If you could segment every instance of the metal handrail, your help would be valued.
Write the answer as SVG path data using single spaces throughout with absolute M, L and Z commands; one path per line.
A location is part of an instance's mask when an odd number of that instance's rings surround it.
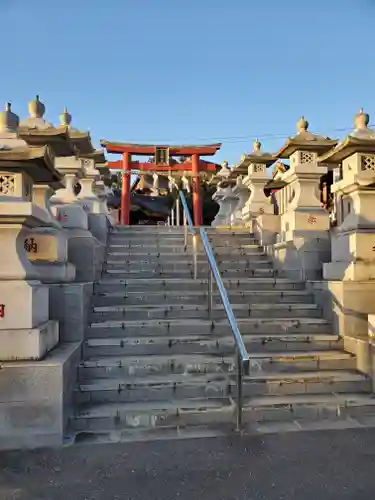
M 237 430 L 242 430 L 243 398 L 242 394 L 243 378 L 243 374 L 249 374 L 249 355 L 238 327 L 236 319 L 234 314 L 219 270 L 217 264 L 212 247 L 210 243 L 205 229 L 201 227 L 199 232 L 208 261 L 210 267 L 208 277 L 208 309 L 211 320 L 213 307 L 212 288 L 212 276 L 214 277 L 229 323 L 231 327 L 235 342 L 237 353 L 237 394 L 236 403 L 237 409 L 236 416 Z M 179 194 L 183 209 L 184 214 L 187 224 L 185 224 L 185 252 L 187 248 L 187 227 L 193 237 L 194 278 L 197 279 L 197 232 L 194 226 L 190 212 L 184 193 L 180 190 Z

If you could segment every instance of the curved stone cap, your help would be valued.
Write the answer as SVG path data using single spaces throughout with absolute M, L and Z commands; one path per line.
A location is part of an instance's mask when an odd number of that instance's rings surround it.
M 337 145 L 339 139 L 331 139 L 328 137 L 312 133 L 308 131 L 309 123 L 302 115 L 297 124 L 297 134 L 294 136 L 287 139 L 287 140 L 280 150 L 273 155 L 274 158 L 288 159 L 292 154 L 298 150 L 314 152 L 322 155 Z
M 9 102 L 5 104 L 5 110 L 0 112 L 0 134 L 4 132 L 6 133 L 9 132 L 16 132 L 17 129 L 19 125 L 19 120 L 20 122 L 18 115 L 12 112 L 11 107 L 11 102 L 10 104 Z
M 318 161 L 326 163 L 337 164 L 341 162 L 356 152 L 363 153 L 375 154 L 375 131 L 367 127 L 371 117 L 361 109 L 358 114 L 354 118 L 354 129 L 350 132 L 346 138 L 329 151 L 319 157 Z
M 0 150 L 0 170 L 3 166 L 10 170 L 15 169 L 15 171 L 21 170 L 27 173 L 32 178 L 34 183 L 39 184 L 53 184 L 60 183 L 62 179 L 61 174 L 55 169 L 54 165 L 55 157 L 51 149 L 47 146 L 43 146 L 41 147 L 17 147 L 10 150 Z
M 70 139 L 69 135 L 66 128 L 62 129 L 58 129 L 53 127 L 48 129 L 31 129 L 27 127 L 20 126 L 18 130 L 18 135 L 30 146 L 35 146 L 39 147 L 48 145 L 56 156 L 63 157 L 75 156 L 76 150 Z

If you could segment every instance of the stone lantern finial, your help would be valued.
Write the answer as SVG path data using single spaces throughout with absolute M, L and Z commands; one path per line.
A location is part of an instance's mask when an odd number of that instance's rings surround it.
M 309 123 L 308 122 L 305 118 L 306 117 L 302 116 L 301 117 L 297 123 L 297 132 L 299 133 L 304 132 L 308 130 Z
M 364 108 L 361 108 L 358 114 L 355 116 L 354 121 L 354 125 L 356 130 L 367 130 L 370 119 L 369 114 L 365 113 L 363 109 Z
M 33 118 L 43 118 L 43 117 L 45 113 L 45 106 L 39 99 L 39 95 L 36 95 L 36 98 L 32 101 L 30 101 L 28 107 L 30 116 Z
M 9 102 L 5 104 L 5 110 L 2 112 L 0 112 L 0 132 L 15 132 L 17 129 L 19 125 L 19 118 L 16 114 L 11 111 L 11 102 L 10 104 Z
M 255 152 L 259 152 L 261 149 L 261 143 L 258 138 L 257 138 L 253 144 L 253 151 Z
M 66 107 L 65 107 L 63 112 L 60 114 L 60 118 L 59 116 L 61 126 L 68 127 L 70 126 L 72 120 L 72 116 L 69 113 Z

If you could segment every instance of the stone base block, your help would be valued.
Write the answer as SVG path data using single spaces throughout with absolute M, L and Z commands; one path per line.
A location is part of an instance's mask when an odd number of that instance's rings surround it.
M 23 360 L 39 360 L 45 357 L 45 355 L 55 347 L 59 341 L 59 326 L 57 321 L 48 321 L 37 328 L 29 329 L 0 329 L 0 361 Z
M 68 229 L 68 260 L 76 267 L 76 282 L 90 282 L 98 280 L 100 278 L 105 255 L 105 246 L 101 243 L 88 231 L 76 229 Z
M 280 230 L 280 216 L 276 215 L 266 214 L 262 214 L 257 217 L 253 224 L 254 232 L 259 241 L 262 246 L 270 245 L 276 243 L 276 237 Z
M 80 361 L 81 343 L 70 343 L 68 344 L 61 344 L 42 361 L 7 362 L 1 365 L 0 376 L 0 449 L 35 448 L 49 446 L 59 446 L 63 444 L 65 430 L 73 409 L 73 392 L 75 387 L 77 372 L 76 368 Z
M 4 312 L 3 317 L 0 318 L 0 329 L 4 330 L 11 329 L 32 329 L 48 321 L 49 299 L 48 287 L 42 284 L 38 281 L 20 281 L 0 281 L 0 302 L 3 306 Z
M 375 262 L 331 262 L 323 265 L 323 273 L 324 279 L 329 280 L 360 281 L 375 280 Z
M 50 294 L 50 318 L 59 321 L 60 337 L 60 342 L 74 342 L 84 340 L 85 336 L 85 330 L 88 323 L 88 317 L 90 310 L 91 300 L 93 292 L 93 283 L 68 283 L 64 284 L 55 284 L 49 286 Z
M 288 211 L 281 215 L 281 233 L 283 240 L 292 240 L 294 237 L 296 232 L 328 232 L 330 228 L 329 214 L 322 208 L 313 207 L 310 209 L 306 208 Z
M 89 213 L 88 216 L 88 223 L 90 232 L 92 233 L 101 244 L 106 245 L 107 242 L 108 230 L 109 229 L 107 216 L 104 214 Z
M 39 262 L 34 264 L 37 267 L 40 278 L 41 281 L 46 284 L 53 283 L 60 283 L 71 282 L 75 280 L 76 270 L 74 266 L 70 263 L 41 263 Z
M 368 339 L 368 315 L 375 311 L 375 281 L 319 281 L 309 284 L 321 298 L 317 298 L 318 302 L 324 304 L 327 310 L 331 310 L 331 316 L 326 318 L 332 321 L 333 333 L 337 334 L 344 337 Z
M 296 234 L 293 240 L 280 242 L 267 247 L 266 251 L 273 259 L 276 268 L 288 274 L 291 279 L 314 280 L 320 280 L 322 276 L 322 263 L 327 262 L 330 258 L 330 243 L 327 237 L 314 236 L 308 237 L 304 232 L 299 235 Z

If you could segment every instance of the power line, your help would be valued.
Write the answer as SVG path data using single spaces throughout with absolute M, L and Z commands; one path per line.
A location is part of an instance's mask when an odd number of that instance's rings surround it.
M 266 133 L 262 134 L 256 134 L 241 136 L 214 137 L 196 138 L 185 139 L 181 141 L 175 140 L 160 140 L 154 141 L 150 140 L 144 142 L 155 143 L 160 143 L 171 144 L 171 145 L 183 142 L 210 141 L 216 141 L 221 142 L 224 144 L 233 144 L 247 142 L 251 140 L 260 139 L 285 139 L 291 137 L 291 134 Z M 348 132 L 354 129 L 351 127 L 346 127 L 344 128 L 340 128 L 330 129 L 331 132 Z M 375 126 L 375 124 L 368 125 L 371 127 Z

